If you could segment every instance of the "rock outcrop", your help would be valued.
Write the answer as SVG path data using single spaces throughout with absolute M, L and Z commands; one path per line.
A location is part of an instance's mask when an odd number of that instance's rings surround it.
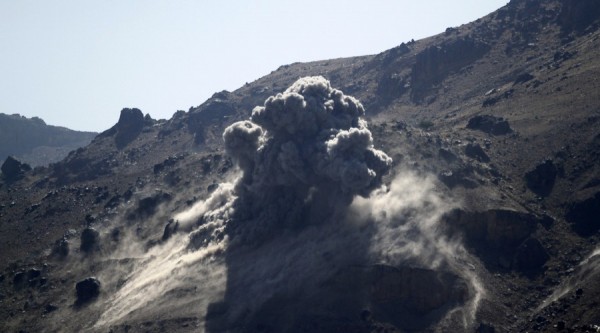
M 144 116 L 140 109 L 134 108 L 124 108 L 121 112 L 119 120 L 117 124 L 116 123 L 117 133 L 115 138 L 115 142 L 118 148 L 120 149 L 124 147 L 136 138 L 141 132 L 144 126 Z
M 411 100 L 417 103 L 423 101 L 425 97 L 431 93 L 434 87 L 451 73 L 459 70 L 485 55 L 491 47 L 482 41 L 469 38 L 460 38 L 447 42 L 442 45 L 429 47 L 416 55 L 416 64 L 412 67 L 411 82 Z
M 546 223 L 545 219 L 528 213 L 505 209 L 493 209 L 482 211 L 469 211 L 458 209 L 447 215 L 446 222 L 450 228 L 463 234 L 467 245 L 472 248 L 477 256 L 481 258 L 489 269 L 528 269 L 528 267 L 538 267 L 542 257 L 541 250 L 532 258 L 527 257 L 525 249 L 532 249 L 539 250 L 538 244 L 531 241 L 524 243 L 530 236 L 539 224 Z M 521 251 L 518 250 L 521 245 Z
M 588 195 L 575 200 L 569 204 L 565 218 L 572 224 L 573 230 L 582 236 L 590 236 L 596 234 L 600 229 L 600 192 L 596 192 L 595 194 Z
M 93 277 L 89 277 L 76 283 L 76 298 L 77 296 L 76 303 L 78 305 L 82 305 L 91 301 L 95 299 L 99 296 L 100 292 L 101 284 L 97 278 Z
M 496 135 L 501 135 L 508 134 L 512 132 L 512 130 L 509 125 L 508 121 L 503 118 L 489 115 L 479 115 L 472 118 L 468 121 L 467 128 L 469 129 L 478 130 L 489 134 Z
M 548 196 L 551 192 L 553 188 L 558 174 L 558 170 L 556 166 L 552 160 L 546 160 L 538 165 L 533 169 L 525 174 L 525 180 L 528 188 L 533 192 L 540 196 L 544 197 Z
M 90 253 L 99 249 L 100 243 L 100 235 L 98 231 L 93 228 L 89 227 L 82 231 L 80 240 L 81 240 L 80 246 L 80 250 L 86 253 Z
M 23 163 L 11 156 L 8 156 L 4 162 L 1 167 L 2 176 L 6 181 L 10 182 L 18 180 L 24 177 L 25 173 L 31 170 L 31 168 L 27 163 Z

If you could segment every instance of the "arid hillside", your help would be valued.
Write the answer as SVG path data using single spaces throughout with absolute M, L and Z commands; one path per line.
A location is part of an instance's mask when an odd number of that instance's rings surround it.
M 14 163 L 15 177 L 2 179 L 0 189 L 0 332 L 66 331 L 123 332 L 527 332 L 598 332 L 600 328 L 600 234 L 600 2 L 593 0 L 515 0 L 485 17 L 419 41 L 399 41 L 399 46 L 376 55 L 286 65 L 232 92 L 220 91 L 198 106 L 175 113 L 172 119 L 156 121 L 137 109 L 123 109 L 117 124 L 55 164 L 31 170 Z

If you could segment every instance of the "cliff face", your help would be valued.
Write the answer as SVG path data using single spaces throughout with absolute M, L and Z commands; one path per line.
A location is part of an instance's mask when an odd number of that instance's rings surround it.
M 143 117 L 139 109 L 124 109 L 118 124 L 48 168 L 18 171 L 19 180 L 0 183 L 0 318 L 1 331 L 85 330 L 98 331 L 308 331 L 312 332 L 431 331 L 546 331 L 550 330 L 593 331 L 600 322 L 597 303 L 600 298 L 598 199 L 600 195 L 600 58 L 599 1 L 515 0 L 479 20 L 419 41 L 407 41 L 378 55 L 285 65 L 235 91 L 216 93 L 206 102 L 163 122 Z M 238 237 L 230 221 L 218 219 L 215 206 L 228 213 L 228 187 L 218 186 L 240 176 L 235 161 L 226 154 L 222 134 L 231 123 L 249 118 L 254 107 L 291 86 L 299 77 L 322 75 L 335 87 L 363 102 L 375 147 L 394 159 L 391 172 L 382 179 L 387 189 L 357 203 L 357 210 L 332 213 L 334 224 L 309 223 L 309 227 L 290 226 L 261 244 L 234 250 L 212 246 L 210 241 Z M 283 162 L 300 179 L 306 178 L 296 158 L 304 153 L 302 145 L 274 138 L 279 148 L 261 152 L 265 167 L 244 161 L 258 170 L 275 170 Z M 313 192 L 327 183 L 297 193 L 312 193 L 276 216 L 321 216 L 301 207 L 313 199 L 330 208 L 331 199 Z M 272 176 L 249 177 L 238 186 L 248 192 L 258 191 L 257 178 L 276 185 L 284 173 L 272 172 Z M 269 211 L 250 196 L 242 203 L 253 209 L 247 222 L 257 217 L 269 219 Z M 299 195 L 282 191 L 270 196 L 272 202 L 284 201 Z M 203 211 L 201 218 L 188 220 L 179 212 Z M 394 260 L 396 253 L 414 253 L 410 259 Z M 87 282 L 93 288 L 83 295 L 78 289 Z M 389 255 L 369 261 L 378 250 Z M 444 214 L 432 215 L 442 205 Z M 369 223 L 359 223 L 365 214 Z
M 75 131 L 66 128 L 48 125 L 41 119 L 36 117 L 28 118 L 15 114 L 12 115 L 0 114 L 0 160 L 4 161 L 7 156 L 14 156 L 27 163 L 33 166 L 46 166 L 51 163 L 59 161 L 65 157 L 69 151 L 85 146 L 92 140 L 96 133 Z

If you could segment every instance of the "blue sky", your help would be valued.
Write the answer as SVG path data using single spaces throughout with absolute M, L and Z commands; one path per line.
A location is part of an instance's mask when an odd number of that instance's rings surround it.
M 176 0 L 172 1 L 136 0 L 0 0 L 0 113 L 18 113 L 28 117 L 37 116 L 52 124 L 79 130 L 103 131 L 117 122 L 122 107 L 137 107 L 154 118 L 170 118 L 175 111 L 199 105 L 216 92 L 224 89 L 232 91 L 269 73 L 284 64 L 379 53 L 411 39 L 424 38 L 444 31 L 446 27 L 458 26 L 483 16 L 506 4 L 508 0 L 422 0 L 326 1 L 322 0 L 280 1 L 263 0 L 249 1 Z

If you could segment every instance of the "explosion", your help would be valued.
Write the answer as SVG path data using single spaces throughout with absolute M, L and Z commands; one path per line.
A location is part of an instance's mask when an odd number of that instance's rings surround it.
M 236 185 L 235 192 L 237 198 L 234 217 L 228 227 L 230 236 L 241 235 L 244 240 L 258 241 L 280 227 L 292 227 L 303 224 L 320 223 L 350 204 L 355 195 L 367 196 L 374 189 L 381 185 L 381 178 L 390 168 L 392 161 L 385 153 L 373 147 L 373 139 L 365 121 L 359 117 L 364 116 L 364 108 L 356 99 L 332 88 L 327 80 L 322 77 L 301 78 L 284 92 L 268 98 L 262 107 L 257 107 L 253 110 L 251 120 L 234 123 L 225 129 L 223 136 L 227 153 L 236 160 L 243 173 Z
M 450 200 L 438 194 L 432 181 L 408 172 L 399 172 L 390 185 L 383 184 L 382 177 L 390 171 L 393 161 L 382 151 L 375 148 L 372 136 L 363 117 L 365 110 L 359 101 L 333 88 L 324 77 L 306 77 L 298 80 L 284 92 L 268 98 L 263 105 L 255 108 L 250 119 L 234 123 L 225 129 L 223 137 L 227 154 L 233 158 L 241 173 L 231 184 L 223 184 L 205 200 L 174 216 L 177 233 L 164 244 L 150 251 L 146 260 L 132 272 L 128 281 L 115 296 L 97 326 L 101 327 L 124 318 L 123 309 L 140 310 L 147 304 L 186 304 L 181 297 L 169 301 L 167 294 L 192 283 L 204 309 L 205 329 L 210 332 L 231 331 L 247 331 L 249 327 L 269 325 L 274 331 L 285 330 L 310 322 L 318 325 L 347 316 L 371 308 L 376 319 L 396 324 L 409 329 L 422 328 L 461 308 L 462 318 L 473 317 L 483 292 L 475 274 L 465 267 L 472 267 L 469 256 L 459 243 L 445 238 L 439 224 L 442 215 L 455 206 Z M 382 300 L 379 293 L 372 290 L 391 288 L 399 302 L 434 304 L 432 308 L 407 309 L 406 313 L 397 313 L 397 304 Z M 406 300 L 406 288 L 419 288 L 410 297 L 427 299 L 431 297 L 429 288 L 420 285 L 408 287 L 401 284 L 419 280 L 432 282 L 439 291 L 434 301 Z M 386 287 L 392 275 L 400 287 Z M 160 267 L 167 268 L 176 274 L 155 273 Z M 436 315 L 421 315 L 436 308 Z M 371 325 L 360 321 L 357 325 Z

